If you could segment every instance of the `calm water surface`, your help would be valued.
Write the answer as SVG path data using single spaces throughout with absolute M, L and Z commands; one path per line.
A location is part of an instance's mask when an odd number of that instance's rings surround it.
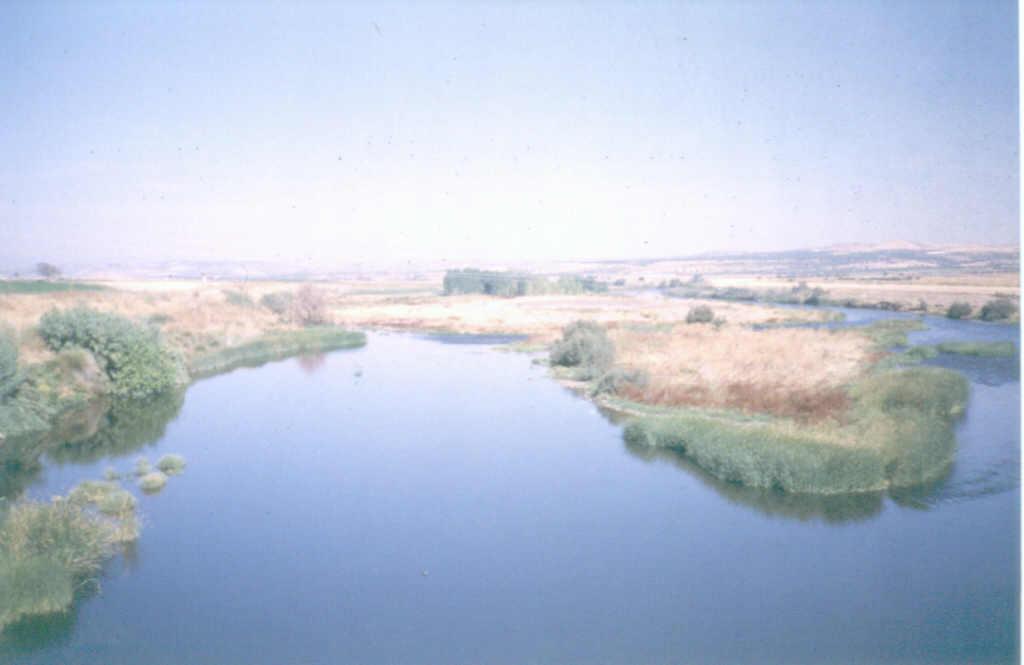
M 1005 361 L 941 357 L 933 361 L 963 370 L 973 382 L 970 407 L 958 430 L 961 453 L 949 476 L 932 486 L 891 496 L 795 497 L 719 483 L 672 454 L 628 450 L 616 424 L 551 381 L 526 355 L 408 336 L 377 334 L 365 349 L 275 363 L 198 382 L 159 438 L 90 462 L 70 454 L 48 458 L 26 492 L 46 498 L 112 466 L 127 471 L 139 455 L 184 454 L 189 468 L 159 495 L 139 497 L 145 529 L 135 549 L 107 566 L 99 593 L 86 594 L 65 618 L 20 623 L 0 639 L 1 663 L 257 665 L 399 664 L 976 663 L 1016 662 L 1019 584 L 1019 373 Z M 1019 340 L 1017 328 L 929 319 L 930 330 L 912 335 L 914 343 L 973 338 Z

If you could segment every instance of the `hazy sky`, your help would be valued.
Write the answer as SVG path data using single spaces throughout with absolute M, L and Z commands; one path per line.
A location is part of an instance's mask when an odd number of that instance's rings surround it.
M 1018 234 L 1017 16 L 1014 2 L 841 2 L 514 3 L 502 2 L 351 4 L 5 3 L 0 10 L 0 267 L 43 259 L 59 262 L 230 258 L 304 260 L 337 264 L 432 259 L 489 260 L 680 255 L 714 249 L 777 249 L 855 241 L 1016 242 Z

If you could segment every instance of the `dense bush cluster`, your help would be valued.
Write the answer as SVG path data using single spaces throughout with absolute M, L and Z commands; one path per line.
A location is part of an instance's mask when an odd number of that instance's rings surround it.
M 1012 301 L 1007 298 L 997 298 L 986 303 L 982 308 L 980 312 L 980 318 L 985 321 L 992 321 L 1005 320 L 1011 318 L 1017 313 L 1018 309 L 1017 305 Z
M 473 269 L 447 271 L 443 283 L 444 293 L 448 295 L 459 294 L 483 294 L 509 297 L 530 295 L 553 294 L 579 294 L 593 292 L 607 292 L 608 285 L 593 278 L 564 275 L 552 280 L 544 276 L 525 273 L 488 271 Z
M 710 323 L 714 321 L 714 313 L 712 309 L 705 305 L 700 305 L 690 309 L 687 314 L 686 321 L 688 324 L 697 323 Z
M 947 309 L 947 317 L 951 319 L 961 319 L 969 317 L 973 311 L 971 305 L 965 302 L 955 302 Z
M 581 372 L 580 378 L 588 380 L 600 376 L 610 368 L 614 360 L 614 346 L 603 327 L 593 321 L 578 321 L 569 325 L 564 329 L 562 338 L 552 346 L 550 354 L 551 365 L 579 368 Z
M 307 326 L 315 326 L 328 323 L 329 319 L 326 297 L 322 290 L 306 284 L 294 292 L 288 291 L 275 292 L 266 294 L 260 298 L 260 304 L 279 316 L 285 321 L 297 323 Z
M 40 319 L 39 333 L 49 347 L 57 351 L 72 347 L 80 347 L 92 352 L 111 381 L 113 394 L 118 397 L 143 398 L 165 392 L 177 384 L 178 372 L 174 358 L 161 346 L 156 332 L 117 315 L 84 308 L 62 311 L 52 310 Z

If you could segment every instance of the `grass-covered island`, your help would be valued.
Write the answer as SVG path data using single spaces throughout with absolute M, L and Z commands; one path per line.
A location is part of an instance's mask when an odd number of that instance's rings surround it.
M 830 494 L 873 491 L 922 483 L 944 474 L 955 454 L 954 421 L 967 405 L 967 383 L 960 374 L 936 367 L 904 367 L 888 362 L 885 348 L 902 335 L 892 321 L 873 327 L 838 331 L 799 329 L 752 329 L 715 325 L 713 317 L 695 316 L 692 324 L 670 328 L 606 327 L 588 322 L 570 325 L 552 348 L 550 360 L 556 375 L 604 406 L 629 417 L 623 435 L 630 446 L 670 448 L 680 452 L 710 474 L 725 481 L 792 492 Z

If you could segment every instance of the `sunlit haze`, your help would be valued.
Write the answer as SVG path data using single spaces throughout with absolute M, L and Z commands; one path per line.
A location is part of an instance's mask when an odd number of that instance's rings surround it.
M 713 250 L 787 249 L 845 242 L 1016 243 L 1018 230 L 1017 17 L 1013 2 L 837 2 L 325 4 L 7 3 L 0 22 L 0 269 L 45 260 L 65 262 L 256 259 L 334 264 L 677 256 Z

